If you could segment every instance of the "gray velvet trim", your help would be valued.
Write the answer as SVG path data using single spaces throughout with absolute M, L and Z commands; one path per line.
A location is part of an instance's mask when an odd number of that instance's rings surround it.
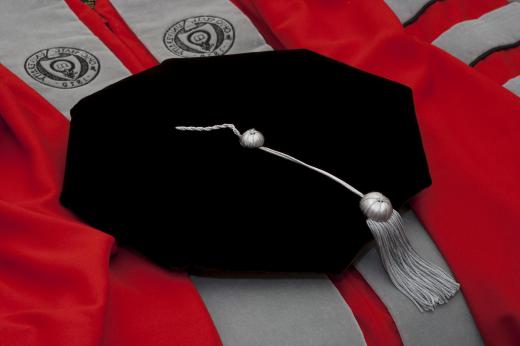
M 209 311 L 219 333 L 224 345 L 229 346 L 283 345 L 290 346 L 351 345 L 365 345 L 364 337 L 350 309 L 330 280 L 325 275 L 270 275 L 236 278 L 192 276 L 192 279 L 201 295 Z
M 458 23 L 446 31 L 433 41 L 433 44 L 451 54 L 467 64 L 472 65 L 490 53 L 501 48 L 505 48 L 516 45 L 520 42 L 520 3 L 514 2 L 486 14 L 477 19 Z
M 272 50 L 248 18 L 228 0 L 156 0 L 145 3 L 141 0 L 112 0 L 111 2 L 129 26 L 133 30 L 143 43 L 159 61 L 180 57 L 170 51 L 164 41 L 165 33 L 176 23 L 182 27 L 183 20 L 204 16 L 221 18 L 231 23 L 234 30 L 234 41 L 227 54 Z

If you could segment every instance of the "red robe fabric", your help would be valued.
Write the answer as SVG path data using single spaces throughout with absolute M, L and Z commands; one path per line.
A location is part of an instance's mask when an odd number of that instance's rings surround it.
M 510 49 L 499 51 L 492 54 L 476 64 L 473 68 L 496 82 L 501 86 L 511 79 L 520 76 L 520 47 L 516 47 Z
M 54 108 L 0 65 L 0 230 L 3 240 L 0 244 L 0 333 L 3 344 L 10 345 L 54 345 L 66 344 L 77 345 L 98 344 L 102 337 L 108 290 L 108 261 L 113 243 L 111 237 L 78 222 L 58 204 L 67 135 L 67 120 Z
M 520 129 L 520 103 L 517 98 L 448 55 L 407 35 L 395 17 L 383 2 L 332 0 L 325 2 L 319 0 L 251 1 L 241 0 L 241 4 L 279 43 L 286 48 L 308 48 L 371 72 L 413 87 L 418 117 L 434 184 L 413 202 L 414 209 L 436 243 L 460 282 L 485 342 L 490 345 L 514 345 L 520 338 L 520 301 L 516 298 L 520 288 L 520 260 L 517 251 L 520 208 L 518 204 L 520 165 L 515 158 L 520 157 L 520 146 L 514 145 Z M 59 112 L 4 68 L 0 67 L 0 231 L 3 237 L 0 247 L 0 334 L 5 345 L 144 345 L 220 345 L 220 340 L 207 311 L 193 285 L 185 274 L 163 271 L 129 252 L 121 251 L 109 262 L 113 247 L 113 238 L 79 222 L 60 206 L 57 199 L 61 185 L 68 123 Z M 134 73 L 155 63 L 128 31 L 125 39 L 115 34 L 117 22 L 85 12 L 81 17 Z M 345 296 L 353 295 L 342 288 L 342 280 L 349 280 L 346 275 L 334 280 Z
M 114 345 L 220 345 L 220 340 L 200 296 L 186 274 L 166 272 L 128 252 L 123 251 L 113 258 L 109 271 L 110 255 L 115 250 L 113 238 L 78 221 L 58 203 L 61 186 L 68 130 L 68 122 L 63 115 L 31 89 L 0 65 L 0 196 L 0 232 L 4 240 L 0 243 L 0 334 L 3 345 L 95 345 L 104 343 Z M 118 336 L 114 341 L 111 337 L 114 333 Z M 147 333 L 138 332 L 148 327 Z
M 431 42 L 444 32 L 460 22 L 476 19 L 485 14 L 508 4 L 509 2 L 505 0 L 491 0 L 475 1 L 471 2 L 466 0 L 451 0 L 449 1 L 436 1 L 416 20 L 405 27 L 405 32 L 414 36 L 426 42 Z M 520 47 L 515 47 L 508 49 L 499 51 L 492 54 L 477 63 L 473 68 L 499 84 L 502 85 L 510 79 L 520 75 Z
M 401 25 L 382 2 L 350 1 L 333 0 L 324 5 L 320 0 L 272 2 L 264 0 L 255 2 L 258 12 L 284 45 L 289 48 L 307 48 L 376 74 L 410 86 L 413 90 L 417 113 L 433 181 L 433 186 L 420 194 L 413 204 L 414 209 L 457 277 L 486 345 L 515 345 L 520 339 L 520 274 L 520 258 L 517 248 L 520 237 L 520 206 L 516 201 L 520 188 L 518 181 L 520 174 L 520 146 L 514 144 L 520 129 L 520 103 L 518 98 L 474 72 L 461 62 L 441 51 L 404 34 Z
M 220 339 L 207 310 L 195 287 L 185 273 L 171 273 L 160 269 L 136 255 L 123 250 L 111 258 L 117 251 L 112 237 L 80 222 L 59 204 L 58 198 L 60 193 L 65 160 L 69 122 L 64 116 L 38 94 L 0 64 L 0 233 L 3 237 L 0 247 L 0 344 L 5 345 L 149 345 L 221 345 Z M 101 18 L 78 0 L 66 1 L 78 16 L 121 60 L 130 71 L 139 72 L 147 66 L 105 25 Z

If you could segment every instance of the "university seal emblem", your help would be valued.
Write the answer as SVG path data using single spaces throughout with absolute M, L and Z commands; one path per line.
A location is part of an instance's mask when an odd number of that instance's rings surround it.
M 95 56 L 88 52 L 77 48 L 60 47 L 44 49 L 29 56 L 25 62 L 25 70 L 32 78 L 45 85 L 62 89 L 68 89 L 80 87 L 90 82 L 98 75 L 100 68 L 99 60 Z
M 174 54 L 183 57 L 198 57 L 222 55 L 226 54 L 233 45 L 235 37 L 235 32 L 231 23 L 222 18 L 214 16 L 197 16 L 184 19 L 171 26 L 166 32 L 164 36 L 164 45 Z

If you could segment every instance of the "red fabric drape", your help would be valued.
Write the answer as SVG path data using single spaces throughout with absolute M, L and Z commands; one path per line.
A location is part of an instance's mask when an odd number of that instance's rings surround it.
M 474 69 L 485 75 L 496 82 L 500 85 L 504 84 L 509 80 L 520 75 L 520 47 L 517 47 L 497 52 L 490 55 L 476 64 Z
M 371 72 L 413 87 L 418 117 L 434 183 L 415 200 L 414 209 L 456 274 L 485 341 L 490 345 L 513 345 L 520 339 L 519 258 L 515 247 L 519 240 L 519 207 L 515 199 L 519 191 L 520 166 L 515 158 L 519 157 L 520 146 L 514 145 L 520 129 L 520 103 L 518 99 L 446 54 L 406 35 L 400 24 L 384 3 L 361 0 L 299 0 L 273 1 L 257 0 L 244 3 L 275 37 L 286 48 L 308 48 Z M 198 294 L 185 274 L 165 272 L 127 251 L 120 251 L 108 266 L 113 244 L 112 238 L 77 221 L 58 205 L 68 122 L 48 103 L 4 68 L 0 67 L 0 233 L 3 239 L 0 243 L 0 336 L 6 345 L 89 345 L 100 344 L 143 345 L 220 345 L 218 335 Z M 155 63 L 127 31 L 127 41 L 115 34 L 114 20 L 79 15 L 133 72 Z M 340 290 L 342 277 L 335 280 Z
M 220 340 L 207 311 L 195 288 L 187 276 L 181 273 L 166 273 L 141 258 L 124 251 L 115 256 L 109 270 L 109 261 L 114 242 L 112 237 L 81 223 L 60 206 L 58 199 L 61 187 L 68 129 L 68 121 L 52 106 L 0 64 L 0 236 L 0 336 L 2 345 L 94 345 L 109 341 L 111 345 L 143 345 L 150 341 L 155 345 L 221 345 Z
M 0 234 L 3 240 L 0 244 L 0 344 L 5 345 L 146 345 L 221 345 L 219 336 L 197 291 L 185 273 L 166 273 L 143 259 L 124 250 L 113 257 L 109 268 L 110 255 L 115 252 L 113 238 L 80 222 L 61 207 L 58 200 L 61 188 L 68 132 L 68 122 L 60 112 L 0 64 Z M 132 73 L 142 71 L 146 67 L 137 57 L 105 24 L 100 17 L 79 1 L 66 0 L 76 14 L 115 54 Z
M 8 71 L 0 65 L 0 231 L 1 239 L 0 245 L 0 343 L 7 345 L 97 345 L 101 342 L 108 291 L 108 262 L 113 242 L 111 237 L 77 221 L 58 204 L 63 169 L 68 127 L 68 122 L 58 111 Z
M 403 345 L 399 332 L 395 323 L 389 312 L 384 304 L 357 270 L 353 268 L 349 268 L 346 272 L 341 275 L 331 277 L 333 282 L 351 309 L 354 316 L 363 333 L 367 346 L 376 346 L 380 345 L 391 346 L 399 346 Z
M 520 146 L 515 145 L 520 128 L 520 102 L 517 98 L 445 53 L 404 34 L 400 24 L 383 2 L 331 0 L 324 3 L 318 0 L 277 2 L 258 0 L 255 7 L 284 45 L 290 48 L 307 48 L 376 74 L 410 86 L 414 91 L 415 104 L 433 181 L 433 186 L 420 194 L 413 204 L 414 210 L 431 235 L 459 281 L 485 342 L 490 345 L 515 345 L 520 339 L 520 256 L 516 247 L 520 240 L 520 205 L 516 201 L 520 191 L 518 180 L 520 173 Z

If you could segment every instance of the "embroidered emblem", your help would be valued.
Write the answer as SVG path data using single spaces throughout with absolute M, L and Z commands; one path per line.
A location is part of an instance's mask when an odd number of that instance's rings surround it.
M 45 85 L 62 89 L 67 89 L 76 88 L 87 84 L 91 81 L 98 75 L 100 68 L 99 60 L 95 56 L 88 52 L 80 49 L 65 47 L 57 47 L 55 48 L 43 49 L 31 55 L 25 62 L 24 66 L 26 71 L 32 78 Z
M 96 7 L 95 6 L 96 0 L 82 0 L 82 2 L 86 4 L 88 6 L 92 8 Z
M 233 45 L 235 37 L 235 32 L 231 23 L 222 18 L 214 16 L 197 16 L 184 19 L 176 23 L 167 30 L 164 36 L 164 45 L 174 54 L 183 57 L 198 57 L 222 55 L 226 54 Z

